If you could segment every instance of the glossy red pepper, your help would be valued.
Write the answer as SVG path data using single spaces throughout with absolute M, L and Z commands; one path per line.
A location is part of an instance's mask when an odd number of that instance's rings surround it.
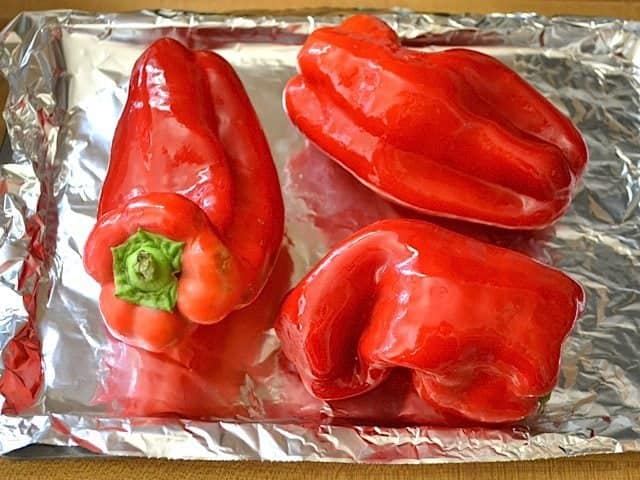
M 561 345 L 571 329 L 583 304 L 583 292 L 580 286 L 563 273 L 537 262 L 522 254 L 484 243 L 419 220 L 392 219 L 377 222 L 359 231 L 329 252 L 285 299 L 276 323 L 276 331 L 282 343 L 283 351 L 296 367 L 306 387 L 314 396 L 328 400 L 357 396 L 379 385 L 394 367 L 412 369 L 415 389 L 423 399 L 439 409 L 478 422 L 500 423 L 520 420 L 534 412 L 540 399 L 550 393 L 556 383 Z
M 247 307 L 232 313 L 222 321 L 214 325 L 200 325 L 179 344 L 160 353 L 147 351 L 113 340 L 109 341 L 103 359 L 103 365 L 109 373 L 94 399 L 96 403 L 110 406 L 115 414 L 127 416 L 156 416 L 165 415 L 194 418 L 218 417 L 225 418 L 240 416 L 246 418 L 250 415 L 244 395 L 248 378 L 257 381 L 265 374 L 260 362 L 265 353 L 264 340 L 269 331 L 282 299 L 289 288 L 293 265 L 286 249 L 282 248 L 269 279 L 257 299 Z
M 189 50 L 174 40 L 162 39 L 152 44 L 140 57 L 133 68 L 128 98 L 114 136 L 109 167 L 100 198 L 97 223 L 86 242 L 84 260 L 86 269 L 102 286 L 100 309 L 113 335 L 129 344 L 159 352 L 176 343 L 195 324 L 217 323 L 230 313 L 251 303 L 260 292 L 271 270 L 283 236 L 284 215 L 279 183 L 267 142 L 251 103 L 236 73 L 223 58 L 211 52 Z
M 571 121 L 517 74 L 494 58 L 471 50 L 457 49 L 428 53 L 403 48 L 398 37 L 384 22 L 372 16 L 358 15 L 345 20 L 340 26 L 317 29 L 309 36 L 298 57 L 300 74 L 291 79 L 285 89 L 285 107 L 292 121 L 306 136 L 362 182 L 388 199 L 421 212 L 510 228 L 541 228 L 555 221 L 568 207 L 574 187 L 586 164 L 587 154 L 585 143 Z

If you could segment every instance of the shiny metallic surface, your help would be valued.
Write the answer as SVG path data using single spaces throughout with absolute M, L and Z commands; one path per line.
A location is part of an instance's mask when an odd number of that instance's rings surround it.
M 113 371 L 103 359 L 113 354 L 96 306 L 98 287 L 82 269 L 81 251 L 95 220 L 96 205 L 107 166 L 111 138 L 126 96 L 129 73 L 135 59 L 152 40 L 169 34 L 194 48 L 213 48 L 234 64 L 264 125 L 280 174 L 287 211 L 288 252 L 292 262 L 291 284 L 297 282 L 336 240 L 372 220 L 396 215 L 391 207 L 354 188 L 341 171 L 317 159 L 296 172 L 293 158 L 306 148 L 304 140 L 290 124 L 281 107 L 282 87 L 296 69 L 296 53 L 307 32 L 321 25 L 336 23 L 346 12 L 269 15 L 201 15 L 166 11 L 95 15 L 62 11 L 24 14 L 13 21 L 0 36 L 0 70 L 10 83 L 10 94 L 4 113 L 14 154 L 0 159 L 0 349 L 6 355 L 10 341 L 33 355 L 18 333 L 27 325 L 33 325 L 40 339 L 44 381 L 33 404 L 19 415 L 0 414 L 0 454 L 33 444 L 79 446 L 96 453 L 229 460 L 241 459 L 427 463 L 470 461 L 503 461 L 640 450 L 640 24 L 610 19 L 564 17 L 546 18 L 528 14 L 474 16 L 468 17 L 390 12 L 378 13 L 403 35 L 406 45 L 429 50 L 455 45 L 482 50 L 508 63 L 571 117 L 589 142 L 590 164 L 570 210 L 552 229 L 506 242 L 560 268 L 582 284 L 587 292 L 587 309 L 565 345 L 559 384 L 540 416 L 513 428 L 422 426 L 426 414 L 403 405 L 404 422 L 349 414 L 349 407 L 310 402 L 304 396 L 290 409 L 277 409 L 296 395 L 284 395 L 287 385 L 275 370 L 260 377 L 247 374 L 243 385 L 243 413 L 223 420 L 182 420 L 118 416 L 116 406 L 95 399 Z M 278 355 L 279 346 L 271 328 L 264 333 L 257 362 Z M 334 219 L 330 234 L 324 231 L 322 217 Z M 7 375 L 6 363 L 0 361 L 0 374 Z

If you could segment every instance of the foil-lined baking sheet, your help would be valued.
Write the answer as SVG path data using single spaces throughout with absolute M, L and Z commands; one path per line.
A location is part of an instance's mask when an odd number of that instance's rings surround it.
M 450 228 L 524 252 L 566 271 L 586 288 L 587 308 L 564 347 L 559 383 L 540 416 L 512 427 L 486 428 L 452 425 L 430 410 L 407 387 L 406 375 L 399 371 L 381 388 L 356 400 L 327 403 L 310 398 L 282 356 L 271 323 L 281 297 L 335 242 L 374 220 L 402 215 L 398 209 L 375 196 L 305 141 L 291 125 L 281 107 L 282 86 L 295 71 L 297 50 L 309 32 L 320 26 L 336 23 L 350 12 L 212 15 L 163 11 L 111 14 L 60 11 L 21 14 L 0 35 L 0 70 L 10 83 L 10 93 L 4 113 L 13 152 L 0 157 L 0 352 L 0 454 L 31 445 L 79 446 L 93 453 L 177 458 L 397 462 L 503 461 L 640 450 L 640 24 L 616 19 L 569 17 L 546 18 L 533 14 L 470 16 L 417 14 L 404 11 L 376 12 L 400 33 L 406 46 L 427 50 L 464 46 L 492 54 L 512 67 L 572 118 L 588 142 L 591 162 L 570 210 L 555 226 L 537 233 L 510 232 L 445 222 Z M 106 335 L 97 307 L 98 287 L 82 268 L 81 251 L 95 220 L 96 206 L 108 162 L 111 137 L 125 100 L 130 69 L 147 44 L 163 36 L 173 36 L 192 48 L 215 49 L 237 68 L 265 129 L 278 168 L 286 206 L 286 237 L 274 274 L 258 301 L 247 311 L 202 333 L 201 346 L 183 354 L 202 359 L 205 369 L 191 368 L 189 361 L 172 368 L 152 355 L 123 345 Z M 192 391 L 198 385 L 202 405 L 191 412 L 182 390 L 164 379 L 177 377 Z M 151 385 L 158 396 L 148 399 Z

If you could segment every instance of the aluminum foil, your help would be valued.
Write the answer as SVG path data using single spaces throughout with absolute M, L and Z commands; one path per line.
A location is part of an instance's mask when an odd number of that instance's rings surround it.
M 370 193 L 312 147 L 292 128 L 281 107 L 282 87 L 295 70 L 297 49 L 311 29 L 338 22 L 347 12 L 310 12 L 271 14 L 204 15 L 169 11 L 105 14 L 60 11 L 22 14 L 0 35 L 0 68 L 11 88 L 4 113 L 13 152 L 0 159 L 0 391 L 12 393 L 0 397 L 0 454 L 31 445 L 79 446 L 92 453 L 226 460 L 248 459 L 415 463 L 517 460 L 640 450 L 640 23 L 612 19 L 568 17 L 545 18 L 534 14 L 467 16 L 416 14 L 404 11 L 376 12 L 396 28 L 408 46 L 429 50 L 461 45 L 494 55 L 515 69 L 572 118 L 587 139 L 591 162 L 570 211 L 553 228 L 535 234 L 507 233 L 448 222 L 450 227 L 528 253 L 569 273 L 585 287 L 589 304 L 564 348 L 559 383 L 541 415 L 514 427 L 482 428 L 446 424 L 407 392 L 401 371 L 380 392 L 352 401 L 325 403 L 310 398 L 284 362 L 270 322 L 281 296 L 339 239 L 373 220 L 403 214 Z M 245 85 L 266 131 L 280 175 L 287 210 L 286 239 L 275 278 L 241 325 L 223 322 L 213 337 L 222 354 L 208 358 L 220 378 L 201 380 L 208 410 L 167 416 L 183 398 L 164 398 L 164 407 L 155 408 L 140 396 L 139 383 L 150 382 L 162 391 L 162 364 L 153 372 L 146 371 L 153 362 L 146 354 L 119 344 L 106 335 L 96 304 L 98 287 L 82 269 L 81 250 L 95 219 L 96 204 L 107 166 L 111 137 L 124 102 L 131 65 L 147 44 L 162 36 L 172 36 L 195 48 L 215 49 L 233 64 Z M 190 369 L 185 382 L 196 381 Z M 158 415 L 137 415 L 157 410 Z

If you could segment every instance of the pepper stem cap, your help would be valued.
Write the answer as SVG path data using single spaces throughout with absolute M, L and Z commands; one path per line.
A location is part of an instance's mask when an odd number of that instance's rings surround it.
M 184 242 L 177 242 L 158 234 L 152 233 L 139 228 L 136 233 L 131 236 L 122 244 L 112 248 L 114 282 L 115 286 L 115 296 L 131 303 L 143 306 L 172 312 L 177 302 L 177 293 L 178 275 L 181 269 L 182 255 Z

